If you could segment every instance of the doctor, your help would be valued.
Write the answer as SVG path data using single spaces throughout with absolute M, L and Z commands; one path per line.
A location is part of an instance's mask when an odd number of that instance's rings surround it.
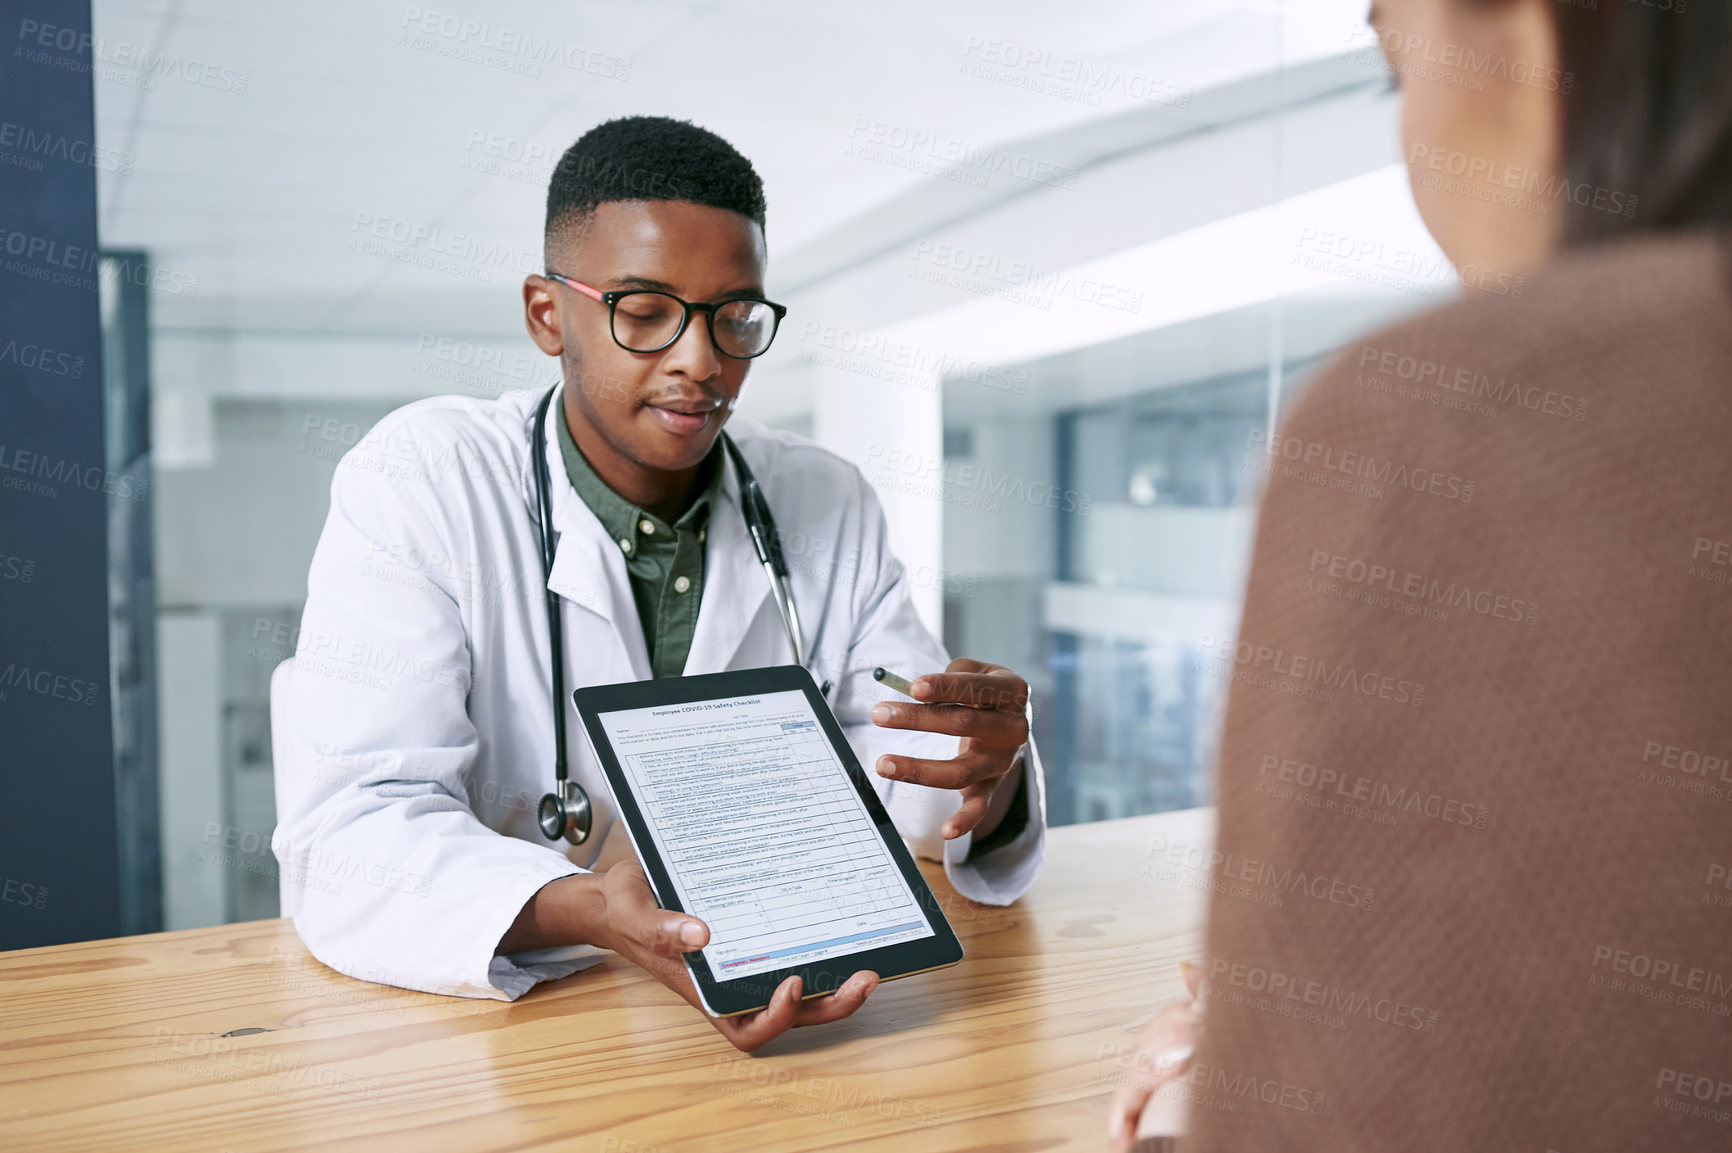
M 902 835 L 968 898 L 1005 905 L 1026 891 L 1041 869 L 1044 832 L 1042 777 L 1025 723 L 1026 682 L 1006 668 L 947 657 L 916 616 L 877 501 L 856 468 L 805 439 L 730 420 L 752 358 L 767 349 L 783 310 L 764 300 L 765 195 L 752 165 L 718 136 L 684 122 L 642 117 L 611 121 L 587 133 L 562 157 L 549 186 L 545 239 L 547 271 L 523 284 L 526 325 L 539 348 L 560 360 L 563 385 L 488 401 L 449 396 L 414 403 L 385 418 L 341 463 L 311 573 L 295 660 L 273 683 L 280 818 L 272 843 L 280 864 L 284 910 L 319 960 L 352 976 L 441 994 L 508 999 L 618 952 L 697 1005 L 681 956 L 709 940 L 701 920 L 658 908 L 635 860 L 589 872 L 617 831 L 612 799 L 566 696 L 555 718 L 554 623 L 565 688 L 792 663 L 792 641 L 741 512 L 741 474 L 720 443 L 723 426 L 761 488 L 782 538 L 802 652 Z M 859 972 L 832 994 L 805 1000 L 791 977 L 764 1011 L 712 1023 L 738 1048 L 752 1050 L 791 1027 L 836 1020 L 858 1009 L 878 980 Z M 556 721 L 563 724 L 570 777 L 588 794 L 590 834 L 546 837 L 537 821 L 537 801 L 553 787 Z M 869 675 L 875 665 L 917 676 L 914 700 L 888 700 Z M 545 577 L 537 470 L 545 466 L 552 560 Z

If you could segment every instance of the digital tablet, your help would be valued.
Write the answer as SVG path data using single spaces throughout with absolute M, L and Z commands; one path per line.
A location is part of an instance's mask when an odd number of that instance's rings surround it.
M 730 1016 L 763 1008 L 784 978 L 798 973 L 806 998 L 832 992 L 859 970 L 872 970 L 885 981 L 955 964 L 963 950 L 810 674 L 798 665 L 576 689 L 572 698 L 660 906 L 697 916 L 710 927 L 710 943 L 684 956 L 702 1003 L 713 1016 Z

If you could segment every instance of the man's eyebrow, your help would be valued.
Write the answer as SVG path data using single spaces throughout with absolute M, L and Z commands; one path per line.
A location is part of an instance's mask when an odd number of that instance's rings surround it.
M 611 279 L 607 287 L 614 291 L 641 290 L 661 292 L 676 296 L 680 295 L 672 285 L 652 278 L 629 276 Z M 763 288 L 755 285 L 725 292 L 720 299 L 724 300 L 743 299 L 763 299 Z
M 631 276 L 614 278 L 610 281 L 608 287 L 617 290 L 639 289 L 669 293 L 677 295 L 670 284 L 650 278 Z

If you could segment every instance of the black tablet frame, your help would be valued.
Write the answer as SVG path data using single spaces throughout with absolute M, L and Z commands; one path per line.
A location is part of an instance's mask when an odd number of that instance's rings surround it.
M 855 972 L 870 969 L 886 981 L 956 964 L 964 951 L 810 673 L 798 665 L 782 666 L 580 688 L 571 695 L 587 737 L 613 793 L 615 804 L 661 908 L 685 912 L 640 808 L 599 718 L 602 713 L 801 690 L 933 931 L 932 936 L 849 954 L 819 963 L 785 968 L 727 980 L 716 980 L 701 949 L 683 955 L 704 1006 L 714 1016 L 728 1017 L 764 1008 L 779 985 L 792 974 L 801 976 L 804 998 L 834 992 Z

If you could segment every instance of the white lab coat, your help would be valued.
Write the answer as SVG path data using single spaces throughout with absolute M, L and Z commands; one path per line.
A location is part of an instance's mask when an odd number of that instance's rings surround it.
M 345 456 L 334 478 L 329 516 L 314 556 L 294 664 L 274 700 L 279 813 L 272 846 L 281 867 L 283 908 L 316 958 L 353 977 L 442 994 L 513 999 L 539 981 L 568 975 L 606 955 L 585 945 L 495 957 L 494 948 L 539 887 L 593 864 L 616 829 L 616 807 L 567 696 L 568 771 L 588 790 L 594 809 L 593 835 L 582 847 L 545 841 L 535 821 L 536 802 L 552 786 L 554 736 L 548 635 L 529 449 L 537 393 L 521 392 L 491 401 L 449 396 L 420 401 L 391 414 Z M 941 860 L 959 892 L 983 903 L 1008 904 L 1027 890 L 1043 866 L 1044 782 L 1032 744 L 1025 758 L 1031 821 L 1016 841 L 969 863 L 969 836 L 943 843 L 939 826 L 960 805 L 957 793 L 884 780 L 871 770 L 880 752 L 953 757 L 956 738 L 877 728 L 868 720 L 871 703 L 889 696 L 868 675 L 878 664 L 909 675 L 943 668 L 948 657 L 916 617 L 903 566 L 889 551 L 881 508 L 857 469 L 807 440 L 734 420 L 728 427 L 762 485 L 781 532 L 814 677 L 835 682 L 831 705 L 900 832 L 918 855 Z M 649 678 L 650 666 L 622 552 L 568 482 L 550 420 L 545 444 L 557 545 L 549 587 L 561 597 L 566 689 Z M 708 525 L 701 609 L 685 671 L 688 675 L 790 662 L 785 632 L 739 512 L 737 479 L 731 467 Z

